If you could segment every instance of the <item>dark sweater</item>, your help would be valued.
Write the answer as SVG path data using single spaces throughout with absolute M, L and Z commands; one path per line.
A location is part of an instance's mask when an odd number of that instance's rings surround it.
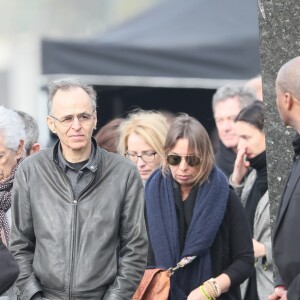
M 215 158 L 216 164 L 224 173 L 228 178 L 232 174 L 236 157 L 236 151 L 235 153 L 232 149 L 225 147 L 225 146 L 220 140 L 218 147 L 218 149 L 215 155 Z

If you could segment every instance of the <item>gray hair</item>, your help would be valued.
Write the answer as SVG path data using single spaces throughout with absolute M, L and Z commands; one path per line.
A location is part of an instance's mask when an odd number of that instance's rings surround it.
M 18 149 L 20 143 L 20 139 L 25 141 L 25 135 L 24 124 L 19 115 L 14 111 L 10 109 L 8 109 L 2 106 L 0 106 L 0 135 L 3 140 L 3 143 L 5 147 L 14 151 Z
M 30 152 L 30 151 L 32 147 L 35 143 L 38 143 L 39 135 L 39 130 L 37 122 L 31 115 L 22 111 L 20 111 L 16 110 L 16 111 L 21 118 L 24 123 L 25 134 L 26 136 L 25 145 L 25 149 L 28 156 Z
M 253 91 L 249 88 L 242 85 L 226 85 L 221 87 L 217 90 L 213 96 L 212 101 L 212 105 L 213 111 L 215 111 L 215 107 L 217 103 L 225 101 L 229 98 L 236 97 L 240 104 L 240 109 L 242 109 L 247 106 L 253 103 L 257 100 L 255 95 Z
M 52 113 L 53 98 L 58 90 L 68 91 L 75 88 L 80 88 L 84 90 L 88 95 L 90 99 L 93 111 L 96 111 L 96 107 L 97 107 L 96 103 L 97 95 L 95 89 L 91 86 L 83 83 L 77 80 L 73 80 L 69 79 L 67 80 L 63 80 L 53 81 L 48 84 L 49 93 L 48 100 L 48 114 L 51 115 Z

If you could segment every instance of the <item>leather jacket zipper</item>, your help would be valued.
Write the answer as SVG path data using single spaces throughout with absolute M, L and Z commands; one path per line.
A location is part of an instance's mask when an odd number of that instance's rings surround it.
M 76 200 L 73 188 L 69 179 L 65 173 L 63 171 L 59 165 L 58 166 L 59 172 L 65 177 L 68 183 L 70 188 L 71 188 L 72 194 L 73 199 L 71 203 L 72 205 L 72 217 L 73 219 L 71 231 L 71 242 L 72 246 L 71 251 L 70 273 L 69 284 L 69 300 L 73 299 L 72 293 L 73 287 L 73 275 L 74 271 L 75 251 L 76 241 L 77 221 L 77 214 L 78 202 L 80 197 L 91 185 L 94 180 L 95 176 L 93 176 L 93 177 L 89 183 L 84 189 L 78 196 Z
M 70 258 L 71 256 L 70 267 L 69 290 L 69 300 L 73 299 L 72 298 L 73 277 L 74 263 L 75 256 L 74 251 L 76 239 L 75 230 L 76 232 L 76 225 L 77 207 L 78 201 L 75 197 L 74 191 L 71 183 L 69 179 L 58 164 L 57 163 L 57 168 L 60 173 L 64 176 L 72 192 L 72 199 L 71 203 L 72 207 L 72 214 L 71 233 L 71 244 L 72 246 L 70 252 L 71 250 Z
M 78 201 L 75 199 L 73 199 L 72 206 L 72 216 L 73 220 L 72 225 L 72 233 L 71 237 L 72 241 L 71 256 L 70 275 L 69 290 L 69 298 L 70 300 L 73 299 L 72 295 L 73 285 L 73 281 L 74 265 L 75 255 L 76 239 L 77 221 L 77 207 Z

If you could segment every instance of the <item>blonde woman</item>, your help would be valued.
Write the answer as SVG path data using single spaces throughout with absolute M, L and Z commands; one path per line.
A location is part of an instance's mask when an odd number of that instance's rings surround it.
M 150 111 L 138 110 L 130 113 L 120 126 L 120 135 L 118 149 L 119 154 L 124 155 L 134 163 L 135 163 L 143 181 L 145 183 L 154 170 L 155 170 L 160 166 L 164 156 L 164 150 L 163 148 L 168 129 L 168 125 L 166 117 L 162 113 L 155 111 Z

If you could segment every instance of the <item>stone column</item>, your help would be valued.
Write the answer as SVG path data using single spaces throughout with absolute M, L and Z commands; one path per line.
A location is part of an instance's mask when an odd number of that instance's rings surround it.
M 300 4 L 299 0 L 285 0 L 281 1 L 263 0 L 258 0 L 258 9 L 260 36 L 260 50 L 265 110 L 267 145 L 268 178 L 271 207 L 271 223 L 272 227 L 276 216 L 277 208 L 284 184 L 286 181 L 292 160 L 293 150 L 291 146 L 291 140 L 295 132 L 291 129 L 284 127 L 280 119 L 276 106 L 275 81 L 278 70 L 285 62 L 296 56 L 300 55 L 300 20 L 299 16 L 300 10 Z
M 276 106 L 275 81 L 278 70 L 287 61 L 296 56 L 300 55 L 300 20 L 299 16 L 300 10 L 300 4 L 299 0 L 284 0 L 280 1 L 264 0 L 258 0 L 258 9 L 260 36 L 260 50 L 263 86 L 263 94 L 265 107 L 265 112 L 267 144 L 267 160 L 271 218 L 271 226 L 273 230 L 276 219 L 277 210 L 281 195 L 291 166 L 293 151 L 291 144 L 292 137 L 295 133 L 293 129 L 284 127 L 280 119 Z

